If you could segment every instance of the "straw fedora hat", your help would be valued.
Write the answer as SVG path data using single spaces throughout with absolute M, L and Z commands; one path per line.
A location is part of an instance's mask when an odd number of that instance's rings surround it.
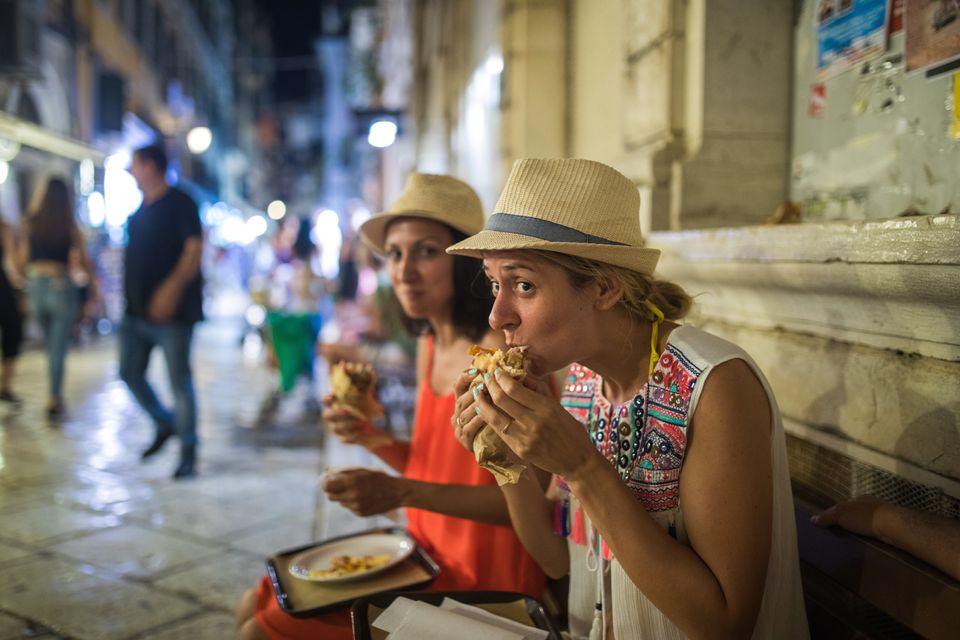
M 386 252 L 384 245 L 386 229 L 389 223 L 400 217 L 415 217 L 441 222 L 468 235 L 474 234 L 482 229 L 484 220 L 482 204 L 476 192 L 464 182 L 450 176 L 419 173 L 410 173 L 404 189 L 386 211 L 377 214 L 362 224 L 359 229 L 362 239 L 374 250 L 382 254 Z
M 534 249 L 563 253 L 623 267 L 652 275 L 660 254 L 659 250 L 645 248 L 639 224 L 639 194 L 634 184 L 626 177 L 607 165 L 585 159 L 523 159 L 516 161 L 493 213 L 479 233 L 449 247 L 448 253 L 480 257 L 483 251 Z

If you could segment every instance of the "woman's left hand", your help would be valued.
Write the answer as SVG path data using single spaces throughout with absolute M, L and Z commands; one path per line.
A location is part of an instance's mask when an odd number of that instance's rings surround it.
M 497 370 L 498 375 L 490 375 L 474 398 L 480 417 L 500 433 L 502 439 L 520 458 L 539 467 L 568 479 L 573 479 L 597 453 L 584 427 L 557 402 L 545 381 L 520 382 Z M 533 388 L 526 386 L 532 382 Z
M 365 517 L 382 514 L 402 506 L 406 494 L 403 478 L 392 476 L 377 470 L 361 468 L 349 468 L 327 473 L 322 482 L 322 487 L 330 500 L 341 504 L 357 516 Z

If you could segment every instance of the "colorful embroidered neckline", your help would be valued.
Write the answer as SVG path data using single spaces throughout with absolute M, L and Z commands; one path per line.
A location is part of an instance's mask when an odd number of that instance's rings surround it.
M 648 512 L 668 512 L 679 507 L 679 478 L 687 443 L 687 431 L 691 398 L 701 371 L 677 346 L 669 342 L 657 362 L 652 375 L 630 402 L 614 405 L 602 395 L 602 378 L 594 372 L 578 364 L 571 366 L 565 381 L 561 404 L 584 425 L 598 451 L 610 462 L 638 500 Z M 579 544 L 586 544 L 587 533 L 582 523 L 583 516 L 579 508 L 571 510 L 569 500 L 563 500 L 555 514 L 555 527 L 557 534 L 568 536 Z M 562 479 L 558 479 L 562 490 L 570 491 Z

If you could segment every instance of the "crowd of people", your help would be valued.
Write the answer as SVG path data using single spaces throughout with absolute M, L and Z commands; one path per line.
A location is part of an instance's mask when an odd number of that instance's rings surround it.
M 135 151 L 129 170 L 143 194 L 142 204 L 128 220 L 123 283 L 125 310 L 119 330 L 119 373 L 137 401 L 155 423 L 155 440 L 141 455 L 145 460 L 160 451 L 171 436 L 178 435 L 181 442 L 181 456 L 173 478 L 192 477 L 196 472 L 196 405 L 190 366 L 190 347 L 194 325 L 202 319 L 202 279 L 200 273 L 202 233 L 197 204 L 191 197 L 167 182 L 167 155 L 162 145 L 150 145 Z M 48 386 L 47 416 L 56 422 L 66 411 L 63 394 L 67 357 L 78 316 L 91 314 L 101 303 L 99 278 L 76 220 L 73 195 L 66 179 L 54 176 L 47 179 L 39 188 L 17 231 L 3 224 L 0 257 L 0 327 L 3 349 L 0 400 L 17 406 L 23 402 L 14 389 L 14 373 L 23 338 L 25 315 L 36 323 L 46 351 Z M 145 375 L 151 352 L 156 345 L 162 349 L 174 397 L 174 408 L 164 407 Z
M 417 398 L 410 440 L 385 432 L 353 412 L 328 406 L 320 425 L 345 444 L 366 448 L 397 473 L 355 468 L 327 475 L 322 486 L 329 499 L 364 517 L 405 508 L 408 532 L 442 569 L 430 590 L 500 590 L 541 597 L 547 579 L 570 578 L 566 628 L 572 638 L 808 637 L 784 431 L 774 393 L 756 362 L 739 346 L 682 322 L 692 300 L 682 288 L 655 275 L 659 252 L 645 246 L 639 224 L 639 196 L 634 183 L 608 165 L 579 159 L 527 159 L 516 162 L 492 214 L 486 217 L 474 189 L 453 177 L 413 173 L 397 200 L 360 226 L 359 237 L 384 263 L 386 292 L 415 345 Z M 131 170 L 145 198 L 130 221 L 124 292 L 128 303 L 120 337 L 120 375 L 156 426 L 154 441 L 142 455 L 149 458 L 177 434 L 182 448 L 175 478 L 196 474 L 196 408 L 190 369 L 192 327 L 202 318 L 200 269 L 201 233 L 195 202 L 165 181 L 166 158 L 158 146 L 137 150 Z M 64 184 L 51 181 L 46 195 L 28 217 L 16 264 L 28 267 L 30 306 L 49 342 L 51 413 L 62 411 L 63 348 L 61 317 L 76 313 L 77 302 L 66 286 L 74 263 L 96 280 L 68 211 Z M 816 522 L 882 538 L 958 576 L 957 544 L 909 543 L 931 527 L 935 540 L 958 540 L 956 522 L 912 517 L 909 511 L 862 497 L 819 515 Z M 297 619 L 281 609 L 269 578 L 247 590 L 237 608 L 237 635 L 242 639 L 351 638 L 348 611 Z M 474 457 L 474 440 L 491 427 L 506 446 L 511 461 L 524 466 L 516 482 L 499 482 Z M 526 379 L 475 369 L 467 352 L 474 343 L 493 348 L 526 346 Z M 20 329 L 8 281 L 0 279 L 4 344 L 0 399 L 15 400 L 11 381 Z M 149 351 L 160 345 L 176 397 L 173 409 L 162 406 L 144 376 Z M 15 253 L 8 234 L 3 255 Z

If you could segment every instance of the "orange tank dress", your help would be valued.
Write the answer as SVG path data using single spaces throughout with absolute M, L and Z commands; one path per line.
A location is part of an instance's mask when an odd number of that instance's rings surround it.
M 487 524 L 412 508 L 407 508 L 408 532 L 442 568 L 429 590 L 492 590 L 515 591 L 539 598 L 544 590 L 544 575 L 517 537 L 511 526 Z M 433 356 L 433 340 L 430 336 L 425 342 L 427 370 L 419 389 L 410 451 L 404 477 L 425 482 L 466 485 L 496 485 L 493 475 L 478 466 L 471 452 L 464 449 L 454 437 L 450 425 L 455 403 L 455 394 L 437 395 L 429 385 Z M 307 619 L 295 618 L 280 610 L 268 577 L 264 576 L 258 586 L 256 617 L 260 629 L 272 640 L 301 640 L 309 638 L 347 639 L 352 637 L 349 609 Z

